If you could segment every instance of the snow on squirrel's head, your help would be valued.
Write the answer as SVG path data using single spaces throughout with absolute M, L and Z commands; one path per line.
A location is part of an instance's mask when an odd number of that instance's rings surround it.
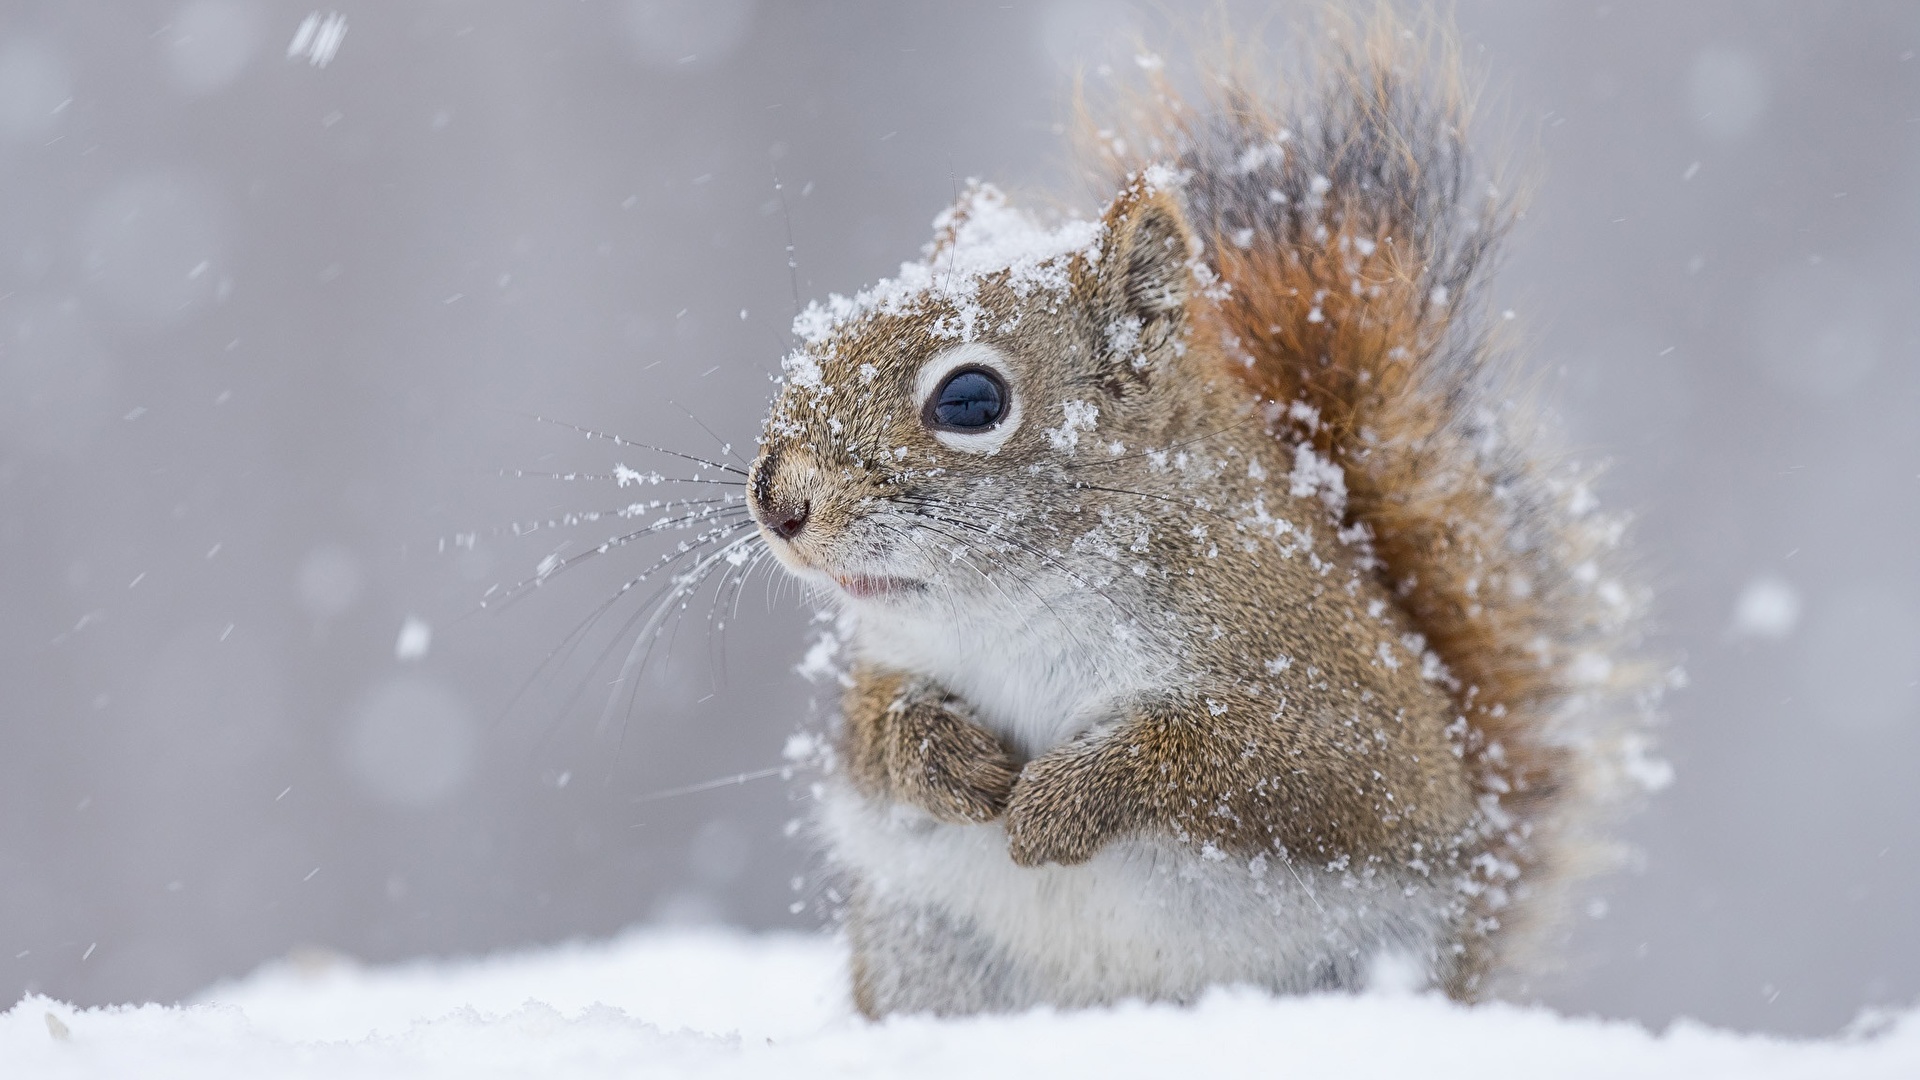
M 953 589 L 985 589 L 984 576 L 961 567 L 973 584 L 960 581 L 949 550 L 992 522 L 1046 514 L 1064 467 L 1164 443 L 1173 418 L 1166 387 L 1182 377 L 1195 283 L 1206 277 L 1176 198 L 1172 170 L 1155 169 L 1135 179 L 1096 221 L 1073 219 L 1046 228 L 989 185 L 975 184 L 934 222 L 936 234 L 921 260 L 852 297 L 835 296 L 809 307 L 794 323 L 802 345 L 788 357 L 749 486 L 751 508 L 773 551 L 791 571 L 843 598 L 898 605 Z

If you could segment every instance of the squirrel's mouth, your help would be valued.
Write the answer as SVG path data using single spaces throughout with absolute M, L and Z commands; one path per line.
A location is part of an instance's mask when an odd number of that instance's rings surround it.
M 885 599 L 919 591 L 924 588 L 924 583 L 911 579 L 892 577 L 844 574 L 835 574 L 831 577 L 844 592 L 856 599 Z

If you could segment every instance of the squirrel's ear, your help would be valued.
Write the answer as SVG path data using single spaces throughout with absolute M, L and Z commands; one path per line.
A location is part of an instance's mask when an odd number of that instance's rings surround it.
M 1193 240 L 1180 206 L 1171 192 L 1136 186 L 1117 198 L 1104 217 L 1105 234 L 1100 259 L 1091 269 L 1091 307 L 1102 313 L 1103 347 L 1109 354 L 1105 359 L 1137 379 L 1185 331 L 1192 274 Z

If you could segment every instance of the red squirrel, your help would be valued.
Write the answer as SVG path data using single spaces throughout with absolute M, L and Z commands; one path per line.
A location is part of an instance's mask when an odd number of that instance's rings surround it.
M 807 310 L 749 476 L 749 505 L 772 553 L 846 616 L 850 669 L 817 828 L 845 880 L 855 1002 L 866 1013 L 961 1013 L 1192 996 L 1223 982 L 1289 992 L 1362 987 L 1388 970 L 1471 1001 L 1527 968 L 1537 938 L 1642 771 L 1653 680 L 1635 654 L 1645 594 L 1621 573 L 1619 521 L 1596 512 L 1584 475 L 1563 470 L 1537 415 L 1515 400 L 1513 359 L 1489 328 L 1484 279 L 1515 209 L 1473 166 L 1461 77 L 1429 36 L 1385 15 L 1330 31 L 1317 61 L 1279 93 L 1231 75 L 1198 100 L 1182 99 L 1152 63 L 1120 126 L 1087 132 L 1112 198 L 1098 217 L 1045 223 L 977 184 L 936 221 L 935 241 L 897 277 Z

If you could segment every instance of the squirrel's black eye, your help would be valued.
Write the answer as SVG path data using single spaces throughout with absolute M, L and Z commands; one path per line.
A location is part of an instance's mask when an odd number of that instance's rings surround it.
M 949 375 L 940 385 L 928 401 L 925 412 L 927 423 L 938 428 L 957 431 L 980 431 L 991 427 L 1004 415 L 1008 392 L 1001 379 L 991 371 L 981 368 L 963 368 Z

